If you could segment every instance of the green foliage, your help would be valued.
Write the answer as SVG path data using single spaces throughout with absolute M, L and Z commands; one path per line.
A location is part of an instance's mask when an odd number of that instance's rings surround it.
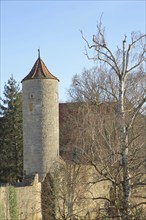
M 19 86 L 12 76 L 11 76 L 4 88 L 4 99 L 1 99 L 0 110 L 0 115 L 2 116 L 0 122 L 0 182 L 16 182 L 16 181 L 21 174 L 22 172 L 23 157 L 22 154 L 23 150 L 22 129 L 22 94 L 21 94 Z
M 19 219 L 18 216 L 18 212 L 17 201 L 17 197 L 15 187 L 11 186 L 9 188 L 9 200 L 10 214 L 10 219 L 13 220 L 18 220 Z
M 0 204 L 0 220 L 2 219 L 3 220 L 7 219 L 5 217 L 5 213 L 4 208 L 2 204 Z
M 58 199 L 60 190 L 60 184 L 61 178 L 60 180 L 61 177 L 59 168 L 57 168 L 54 170 L 53 179 L 53 194 L 55 199 Z

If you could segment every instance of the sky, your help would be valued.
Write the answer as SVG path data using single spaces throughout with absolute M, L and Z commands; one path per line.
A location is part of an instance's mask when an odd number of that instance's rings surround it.
M 51 73 L 59 79 L 59 101 L 62 102 L 68 101 L 67 90 L 71 84 L 74 74 L 81 74 L 85 68 L 88 69 L 92 68 L 95 64 L 85 56 L 85 47 L 86 45 L 81 36 L 80 30 L 82 30 L 87 40 L 91 43 L 93 35 L 96 34 L 96 27 L 101 15 L 102 15 L 102 22 L 106 29 L 106 39 L 113 51 L 116 50 L 117 45 L 121 46 L 121 43 L 125 34 L 130 38 L 130 32 L 135 31 L 146 32 L 145 28 L 146 26 L 145 20 L 146 8 L 146 4 L 145 0 L 133 0 L 97 1 L 77 1 L 65 0 L 67 1 L 33 0 L 19 0 L 15 1 L 11 0 L 0 0 L 1 19 L 0 30 L 1 41 L 0 42 L 0 96 L 3 97 L 4 86 L 12 74 L 21 87 L 21 81 L 30 71 L 38 57 L 38 48 L 40 48 L 41 57 Z

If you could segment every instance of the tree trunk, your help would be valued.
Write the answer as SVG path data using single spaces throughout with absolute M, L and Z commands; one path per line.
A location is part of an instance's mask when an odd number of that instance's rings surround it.
M 120 120 L 120 141 L 122 158 L 122 162 L 123 178 L 122 183 L 123 191 L 122 212 L 122 219 L 124 220 L 128 220 L 129 212 L 129 190 L 130 192 L 129 179 L 128 162 L 128 138 L 125 121 L 125 116 L 124 99 L 124 81 L 121 76 L 120 78 L 119 76 L 119 110 L 118 112 Z

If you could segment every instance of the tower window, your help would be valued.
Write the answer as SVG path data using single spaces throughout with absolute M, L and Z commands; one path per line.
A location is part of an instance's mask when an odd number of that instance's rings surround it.
M 28 102 L 29 106 L 29 111 L 32 112 L 33 110 L 33 94 L 30 94 L 29 99 L 29 104 Z

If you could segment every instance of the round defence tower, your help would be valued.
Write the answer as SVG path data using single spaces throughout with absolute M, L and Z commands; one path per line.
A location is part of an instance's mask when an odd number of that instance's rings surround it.
M 58 79 L 49 72 L 49 71 L 40 57 L 40 53 L 38 58 L 29 74 L 22 80 L 23 102 L 23 161 L 24 171 L 26 175 L 32 175 L 38 173 L 39 181 L 42 181 L 48 172 L 50 172 L 57 163 L 59 156 L 59 120 L 58 87 Z

